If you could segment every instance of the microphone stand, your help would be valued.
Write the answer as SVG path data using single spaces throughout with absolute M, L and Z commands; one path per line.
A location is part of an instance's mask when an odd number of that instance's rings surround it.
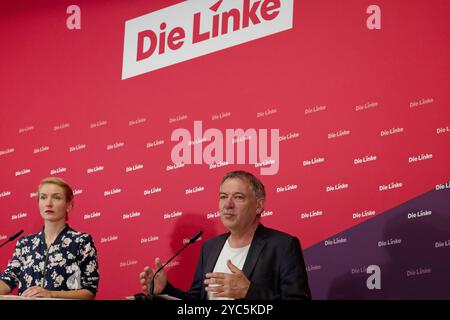
M 16 238 L 22 233 L 23 233 L 23 230 L 22 230 L 18 232 L 12 236 L 3 243 L 0 246 L 0 248 L 7 244 L 8 243 L 12 241 Z
M 156 270 L 151 280 L 147 295 L 141 294 L 143 293 L 135 294 L 134 296 L 136 301 L 137 300 L 165 300 L 157 295 L 154 295 L 154 284 L 156 275 L 168 264 L 177 256 L 188 246 L 193 243 L 200 237 L 203 232 L 204 231 L 201 231 L 195 235 L 192 239 L 190 239 L 188 243 L 182 248 L 170 259 L 159 268 Z
M 7 243 L 11 241 L 9 239 L 5 241 L 5 242 L 0 245 L 0 248 L 7 244 Z

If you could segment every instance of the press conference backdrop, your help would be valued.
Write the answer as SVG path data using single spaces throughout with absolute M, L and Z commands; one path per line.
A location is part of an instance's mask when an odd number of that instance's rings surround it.
M 158 256 L 165 261 L 201 229 L 204 236 L 167 266 L 172 283 L 184 289 L 189 288 L 202 242 L 225 231 L 217 214 L 220 177 L 230 170 L 248 170 L 261 178 L 267 189 L 267 204 L 260 220 L 264 225 L 293 234 L 301 240 L 314 299 L 372 299 L 449 298 L 450 238 L 450 49 L 449 1 L 282 0 L 100 1 L 34 1 L 13 0 L 0 3 L 1 56 L 0 91 L 0 242 L 22 228 L 29 235 L 43 227 L 37 205 L 37 186 L 42 177 L 57 176 L 67 180 L 75 189 L 75 206 L 68 219 L 72 228 L 92 234 L 98 250 L 101 280 L 97 299 L 118 299 L 139 292 L 138 274 Z M 15 247 L 11 243 L 0 251 L 0 267 L 3 271 Z

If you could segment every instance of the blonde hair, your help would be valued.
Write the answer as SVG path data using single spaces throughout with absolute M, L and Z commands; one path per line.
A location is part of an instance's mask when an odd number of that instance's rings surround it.
M 40 188 L 45 184 L 54 184 L 63 188 L 66 200 L 66 202 L 72 202 L 74 196 L 72 188 L 69 186 L 67 182 L 60 178 L 56 177 L 48 177 L 40 181 L 38 188 L 38 200 L 39 202 L 40 192 Z

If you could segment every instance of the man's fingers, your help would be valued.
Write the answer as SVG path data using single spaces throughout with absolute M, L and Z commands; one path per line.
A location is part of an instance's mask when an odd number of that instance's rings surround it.
M 145 271 L 140 274 L 141 279 L 142 278 L 150 278 L 153 274 L 154 271 L 150 268 L 149 267 L 145 267 L 144 270 Z
M 222 292 L 224 291 L 223 286 L 207 286 L 206 288 L 205 286 L 205 291 L 210 292 L 217 293 Z
M 229 274 L 222 273 L 218 272 L 214 272 L 212 273 L 208 273 L 205 275 L 207 279 L 208 278 L 225 278 L 229 276 Z
M 234 265 L 233 264 L 231 261 L 232 260 L 227 260 L 227 265 L 231 272 L 234 273 L 239 273 L 242 271 Z
M 217 284 L 224 285 L 225 283 L 225 279 L 215 278 L 211 278 L 204 280 L 204 283 L 208 285 L 211 284 Z
M 156 258 L 155 260 L 155 264 L 158 269 L 163 266 L 162 265 L 160 258 Z
M 205 288 L 206 291 L 212 294 L 212 297 L 216 298 L 217 297 L 231 297 L 230 292 L 230 291 L 226 289 L 225 290 L 223 286 L 214 287 L 210 286 Z
M 230 296 L 226 291 L 222 291 L 220 292 L 216 292 L 212 295 L 215 297 L 230 297 Z

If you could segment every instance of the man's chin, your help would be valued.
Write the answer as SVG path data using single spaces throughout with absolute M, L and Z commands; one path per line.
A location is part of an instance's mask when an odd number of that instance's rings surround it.
M 224 226 L 225 227 L 229 229 L 234 228 L 232 227 L 236 224 L 234 222 L 229 220 L 230 219 L 221 218 L 221 221 Z

